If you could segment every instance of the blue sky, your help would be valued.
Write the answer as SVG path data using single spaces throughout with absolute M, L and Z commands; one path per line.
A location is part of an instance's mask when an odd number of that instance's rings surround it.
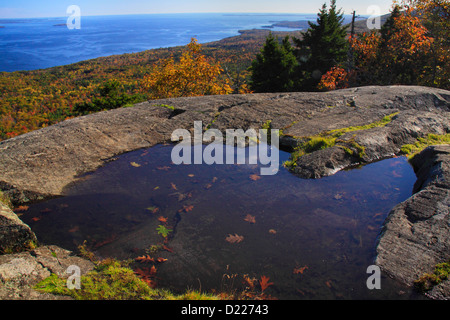
M 67 7 L 71 5 L 79 5 L 82 15 L 140 14 L 149 13 L 182 13 L 211 12 L 243 12 L 272 13 L 316 13 L 323 3 L 329 3 L 329 0 L 157 0 L 72 0 L 68 1 L 64 0 L 0 0 L 0 18 L 58 17 L 65 17 Z M 372 5 L 378 5 L 382 14 L 389 12 L 393 0 L 337 0 L 337 6 L 342 9 L 346 14 L 350 14 L 355 9 L 359 15 L 368 15 L 367 8 Z

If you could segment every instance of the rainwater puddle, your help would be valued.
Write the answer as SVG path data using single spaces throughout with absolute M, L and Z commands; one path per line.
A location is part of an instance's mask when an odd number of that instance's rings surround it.
M 263 276 L 269 277 L 273 284 L 264 291 L 266 295 L 280 299 L 416 299 L 414 293 L 383 276 L 380 290 L 369 290 L 366 285 L 368 266 L 373 264 L 377 237 L 384 220 L 393 207 L 410 196 L 416 176 L 404 157 L 383 160 L 357 169 L 339 172 L 333 176 L 315 180 L 307 180 L 296 177 L 281 166 L 276 176 L 260 175 L 260 166 L 246 164 L 236 165 L 173 165 L 170 158 L 172 146 L 160 145 L 148 149 L 135 151 L 120 156 L 67 189 L 67 196 L 31 205 L 20 217 L 33 229 L 41 243 L 54 244 L 75 251 L 83 242 L 100 257 L 115 257 L 121 259 L 134 259 L 147 255 L 156 261 L 134 262 L 134 267 L 145 271 L 155 266 L 157 270 L 154 280 L 158 286 L 182 293 L 188 288 L 209 292 L 213 290 L 239 290 L 243 288 L 243 277 L 259 279 Z M 280 151 L 280 163 L 288 159 L 290 154 Z

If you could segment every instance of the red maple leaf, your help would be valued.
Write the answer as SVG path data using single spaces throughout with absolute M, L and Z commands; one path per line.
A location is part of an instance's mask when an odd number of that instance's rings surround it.
M 270 285 L 273 285 L 273 282 L 268 282 L 270 278 L 266 276 L 262 275 L 264 276 L 261 276 L 261 278 L 259 282 L 261 287 L 262 292 L 263 291 L 267 289 Z

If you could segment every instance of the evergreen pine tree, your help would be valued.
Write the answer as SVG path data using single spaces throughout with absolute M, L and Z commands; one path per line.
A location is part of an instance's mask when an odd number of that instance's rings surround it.
M 333 67 L 344 63 L 347 59 L 348 50 L 347 31 L 347 26 L 343 26 L 344 19 L 340 9 L 336 10 L 336 0 L 331 0 L 330 8 L 327 11 L 327 5 L 324 3 L 318 14 L 316 24 L 309 22 L 309 27 L 307 31 L 303 33 L 302 39 L 294 38 L 294 41 L 297 47 L 297 54 L 300 65 L 299 74 L 303 74 L 302 90 L 315 90 L 321 76 Z
M 296 69 L 298 64 L 291 45 L 288 36 L 284 38 L 280 45 L 278 38 L 273 37 L 271 32 L 266 39 L 265 45 L 257 55 L 250 68 L 251 74 L 251 80 L 250 85 L 252 90 L 256 92 L 286 92 L 296 90 Z

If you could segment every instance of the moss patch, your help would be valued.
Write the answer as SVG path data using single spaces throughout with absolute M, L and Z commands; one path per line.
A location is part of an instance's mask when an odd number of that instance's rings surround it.
M 354 139 L 346 140 L 338 139 L 345 133 L 363 130 L 367 130 L 372 128 L 385 126 L 392 121 L 392 120 L 399 112 L 395 112 L 382 118 L 382 119 L 366 125 L 358 126 L 353 126 L 327 131 L 316 136 L 312 136 L 299 139 L 304 141 L 297 146 L 291 156 L 290 160 L 284 162 L 284 167 L 292 168 L 297 165 L 297 160 L 302 156 L 309 153 L 320 150 L 332 147 L 336 145 L 344 150 L 348 154 L 356 158 L 361 159 L 365 156 L 365 148 L 357 143 Z
M 1 203 L 12 209 L 13 209 L 13 206 L 9 197 L 5 195 L 4 194 L 1 190 L 0 192 L 0 203 Z
M 401 147 L 401 153 L 405 154 L 408 158 L 412 159 L 416 155 L 422 151 L 422 150 L 431 145 L 450 144 L 450 133 L 441 135 L 433 134 L 429 134 L 423 138 L 418 138 L 414 144 L 406 144 Z
M 57 275 L 53 274 L 36 285 L 34 289 L 41 292 L 72 297 L 77 300 L 188 300 L 219 300 L 218 296 L 210 294 L 205 294 L 195 291 L 189 291 L 181 295 L 175 295 L 166 290 L 156 289 L 151 288 L 146 282 L 136 275 L 132 269 L 128 267 L 127 262 L 120 261 L 112 259 L 108 259 L 97 264 L 94 270 L 81 277 L 80 282 L 81 289 L 68 289 L 66 279 L 59 278 Z
M 429 273 L 425 274 L 417 280 L 414 283 L 415 288 L 422 293 L 431 290 L 435 286 L 439 284 L 443 281 L 448 279 L 450 274 L 450 260 L 436 265 L 433 273 Z

